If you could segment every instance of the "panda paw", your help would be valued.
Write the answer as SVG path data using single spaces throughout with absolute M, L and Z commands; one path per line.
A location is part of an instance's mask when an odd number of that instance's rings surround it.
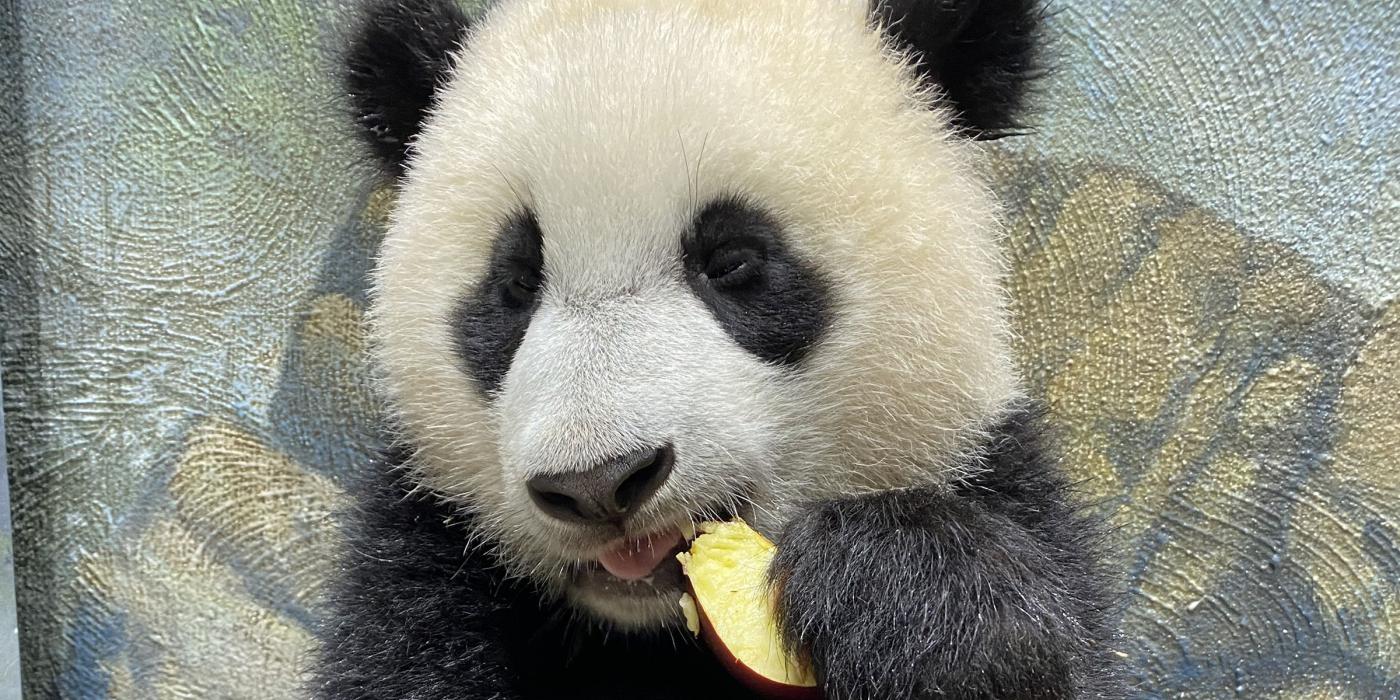
M 916 698 L 1049 698 L 1116 697 L 1105 654 L 1105 634 L 1098 623 L 1104 601 L 1097 592 L 1102 588 L 1076 563 L 1075 541 L 1058 542 L 975 500 L 912 489 L 824 502 L 809 509 L 785 528 L 770 575 L 777 591 L 780 627 L 789 645 L 807 650 L 829 700 Z

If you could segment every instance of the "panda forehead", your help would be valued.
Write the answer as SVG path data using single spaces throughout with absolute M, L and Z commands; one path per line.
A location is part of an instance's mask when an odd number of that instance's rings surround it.
M 454 157 L 475 155 L 512 178 L 528 179 L 532 197 L 574 198 L 555 208 L 564 213 L 586 211 L 597 221 L 600 209 L 627 213 L 627 206 L 646 206 L 650 213 L 669 208 L 650 198 L 697 199 L 696 189 L 717 181 L 741 190 L 754 173 L 774 173 L 774 166 L 815 169 L 844 151 L 876 154 L 880 141 L 897 149 L 907 135 L 925 140 L 934 125 L 921 118 L 910 124 L 908 85 L 884 55 L 880 39 L 867 28 L 862 3 L 850 3 L 845 13 L 828 2 L 797 3 L 782 10 L 787 3 L 638 1 L 609 3 L 505 3 L 470 41 L 429 120 L 417 150 L 443 165 L 421 164 L 439 172 L 455 168 Z
M 797 207 L 795 187 L 785 187 L 769 165 L 760 163 L 743 136 L 733 135 L 734 126 L 716 127 L 706 132 L 673 130 L 668 133 L 635 133 L 621 127 L 607 138 L 577 139 L 557 130 L 561 138 L 523 148 L 491 165 L 474 185 L 508 200 L 493 207 L 502 213 L 497 222 L 483 221 L 486 229 L 474 237 L 476 254 L 486 256 L 498 235 L 512 235 L 511 222 L 522 216 L 531 219 L 541 232 L 544 269 L 556 287 L 567 284 L 571 292 L 638 282 L 674 272 L 686 240 L 694 238 L 697 220 L 706 210 L 722 203 L 741 204 L 744 210 L 776 223 Z M 504 192 L 493 185 L 506 177 L 510 185 Z
M 596 210 L 572 211 L 561 214 L 537 205 L 532 212 L 541 231 L 543 254 L 543 272 L 547 276 L 551 293 L 624 292 L 638 285 L 669 278 L 678 267 L 684 239 L 690 235 L 693 213 L 674 206 L 646 210 L 635 206 L 626 208 L 635 211 L 631 217 L 617 208 L 601 207 Z M 501 235 L 511 235 L 510 229 L 504 229 Z
M 516 168 L 529 197 L 529 204 L 543 224 L 562 233 L 612 229 L 622 234 L 644 230 L 674 236 L 710 201 L 738 195 L 771 208 L 781 206 L 784 190 L 767 171 L 783 147 L 770 141 L 766 153 L 754 146 L 763 138 L 754 125 L 766 122 L 761 119 L 684 118 L 660 108 L 656 119 L 635 120 L 603 113 L 562 119 L 550 125 L 551 139 L 532 139 L 507 160 L 507 166 Z M 589 122 L 593 126 L 577 126 L 577 122 Z

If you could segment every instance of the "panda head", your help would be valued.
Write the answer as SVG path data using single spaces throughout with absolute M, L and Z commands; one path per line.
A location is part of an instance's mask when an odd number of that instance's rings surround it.
M 447 0 L 397 0 L 372 8 L 348 57 L 348 87 L 358 123 L 399 191 L 375 274 L 371 318 L 376 360 L 417 480 L 471 514 L 479 534 L 511 569 L 607 623 L 640 629 L 676 619 L 677 574 L 668 554 L 697 520 L 740 515 L 771 536 L 806 502 L 874 490 L 948 483 L 964 464 L 977 438 L 1016 397 L 994 203 L 977 173 L 978 138 L 1010 133 L 1033 63 L 1036 8 L 1031 0 L 936 2 L 841 0 L 504 0 L 472 22 Z

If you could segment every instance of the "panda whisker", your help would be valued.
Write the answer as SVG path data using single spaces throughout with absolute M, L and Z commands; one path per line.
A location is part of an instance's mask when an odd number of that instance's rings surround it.
M 687 178 L 688 203 L 689 211 L 694 212 L 698 207 L 696 187 L 696 183 L 693 177 L 685 144 L 685 140 L 683 134 L 677 128 L 677 136 L 681 152 L 683 163 Z
M 698 197 L 701 182 L 702 170 L 709 140 L 712 132 L 707 130 L 703 138 L 699 154 L 695 165 L 693 179 L 695 183 L 695 191 L 692 197 L 692 210 L 698 209 L 700 205 Z
M 529 206 L 529 201 L 517 190 L 509 177 L 507 177 L 497 164 L 493 162 L 491 165 L 514 196 L 521 207 Z

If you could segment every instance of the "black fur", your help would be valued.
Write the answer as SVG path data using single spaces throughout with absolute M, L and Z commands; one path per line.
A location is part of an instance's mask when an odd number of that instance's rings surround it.
M 1116 603 L 1095 560 L 1097 523 L 1075 512 L 1062 474 L 1040 449 L 1033 415 L 1023 412 L 1004 423 L 981 464 L 986 469 L 947 493 L 931 489 L 896 491 L 820 504 L 787 526 L 770 573 L 780 596 L 781 627 L 792 646 L 809 649 L 829 700 L 905 698 L 1118 698 L 1125 694 L 1113 649 Z
M 699 213 L 683 244 L 683 256 L 688 282 L 730 336 L 745 350 L 774 365 L 799 363 L 819 339 L 830 317 L 827 287 L 812 265 L 796 256 L 785 243 L 780 226 L 767 213 L 740 200 L 730 198 L 710 203 Z
M 1029 84 L 1043 74 L 1040 53 L 1041 0 L 872 0 L 872 18 L 902 46 L 911 51 L 925 80 L 942 88 L 945 100 L 956 110 L 958 124 L 979 138 L 992 139 L 1022 131 L 1020 115 Z
M 470 25 L 466 16 L 452 0 L 376 0 L 367 11 L 345 58 L 346 71 L 344 81 L 353 109 L 355 122 L 384 169 L 395 175 L 402 174 L 412 140 L 417 135 L 432 104 L 436 90 L 444 83 L 451 69 L 451 53 L 463 38 Z
M 829 700 L 929 698 L 1118 698 L 1123 694 L 1112 649 L 1113 602 L 1093 561 L 1095 524 L 1069 506 L 1064 479 L 1039 450 L 1029 413 L 1008 420 L 983 459 L 986 471 L 946 494 L 914 490 L 817 503 L 785 529 L 773 570 L 788 639 L 810 650 Z M 322 699 L 517 700 L 750 698 L 686 633 L 648 638 L 605 634 L 567 622 L 570 615 L 560 602 L 542 599 L 530 586 L 504 578 L 489 553 L 466 549 L 471 523 L 430 498 L 409 493 L 395 478 L 397 459 L 379 467 L 358 495 L 359 511 L 349 524 L 350 546 L 332 598 L 333 610 L 314 675 L 315 696 Z
M 493 244 L 487 273 L 473 291 L 458 302 L 452 320 L 456 352 L 462 359 L 467 371 L 484 393 L 490 395 L 498 391 L 528 328 L 532 316 L 538 305 L 539 291 L 543 283 L 543 235 L 533 214 L 525 213 L 513 218 L 504 225 Z
M 413 495 L 395 476 L 400 458 L 379 465 L 357 494 L 357 510 L 348 520 L 349 543 L 331 597 L 332 613 L 322 632 L 323 641 L 311 685 L 313 696 L 325 700 L 710 700 L 750 696 L 684 631 L 649 637 L 604 634 L 583 624 L 569 624 L 570 614 L 559 602 L 544 600 L 526 584 L 505 579 L 488 552 L 467 550 L 470 523 L 426 495 Z

